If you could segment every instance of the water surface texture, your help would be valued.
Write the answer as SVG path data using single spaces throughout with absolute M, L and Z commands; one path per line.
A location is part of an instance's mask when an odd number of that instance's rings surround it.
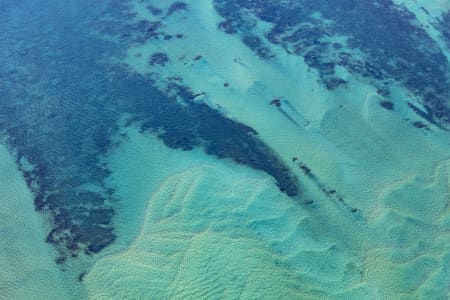
M 0 299 L 449 299 L 450 292 L 450 2 L 445 0 L 278 0 L 205 0 L 193 1 L 117 0 L 6 0 L 0 1 L 0 200 L 2 205 L 0 256 Z

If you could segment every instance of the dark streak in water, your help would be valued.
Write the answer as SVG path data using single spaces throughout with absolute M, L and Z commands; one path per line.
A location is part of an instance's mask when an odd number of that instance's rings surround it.
M 315 185 L 325 194 L 327 198 L 340 202 L 343 206 L 350 210 L 353 213 L 357 213 L 358 209 L 352 206 L 345 201 L 344 197 L 337 192 L 336 189 L 329 187 L 318 178 L 307 165 L 302 162 L 298 162 L 297 164 L 298 166 L 309 179 L 314 182 Z M 297 162 L 298 158 L 293 158 L 293 162 Z
M 298 127 L 301 128 L 303 128 L 303 126 L 302 126 L 292 118 L 289 114 L 284 111 L 282 107 L 278 107 L 278 111 L 279 111 L 290 121 Z
M 410 102 L 408 102 L 408 107 L 415 113 L 421 117 L 426 120 L 430 123 L 433 124 L 438 127 L 441 128 L 440 124 L 439 124 L 435 121 L 433 117 L 430 113 L 426 112 L 419 108 L 415 105 Z M 414 125 L 417 127 L 419 126 Z

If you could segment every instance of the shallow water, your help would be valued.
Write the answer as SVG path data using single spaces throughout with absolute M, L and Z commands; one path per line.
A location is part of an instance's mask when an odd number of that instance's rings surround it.
M 0 3 L 0 137 L 0 199 L 2 203 L 0 258 L 0 299 L 260 299 L 447 299 L 450 295 L 450 99 L 450 2 L 437 0 L 319 1 L 302 0 L 278 1 L 209 0 L 199 1 L 107 0 L 103 1 L 5 0 Z

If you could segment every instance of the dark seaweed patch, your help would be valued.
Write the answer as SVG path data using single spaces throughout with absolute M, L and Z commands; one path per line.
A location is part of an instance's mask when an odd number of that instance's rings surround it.
M 159 15 L 163 12 L 162 9 L 161 9 L 157 7 L 152 5 L 148 5 L 147 8 L 154 16 L 158 16 Z
M 392 111 L 394 108 L 394 103 L 393 103 L 389 101 L 380 101 L 379 103 L 381 107 L 385 108 L 384 109 Z
M 412 123 L 414 127 L 421 129 L 423 128 L 428 129 L 428 126 L 422 122 L 420 121 L 416 121 Z
M 326 89 L 332 90 L 336 89 L 341 86 L 347 84 L 347 81 L 341 78 L 333 77 L 324 77 L 324 79 L 322 79 L 322 83 L 328 88 Z
M 86 274 L 86 272 L 81 272 L 78 277 L 78 281 L 81 282 L 83 281 Z
M 169 6 L 166 16 L 169 16 L 178 11 L 182 10 L 186 10 L 187 8 L 187 4 L 185 3 L 186 2 L 176 1 Z
M 167 54 L 161 52 L 157 52 L 152 54 L 149 60 L 149 64 L 152 65 L 159 65 L 164 66 L 169 60 Z
M 219 28 L 226 33 L 231 34 L 237 33 L 238 32 L 235 26 L 235 25 L 232 20 L 228 19 L 227 20 L 220 22 L 218 25 Z

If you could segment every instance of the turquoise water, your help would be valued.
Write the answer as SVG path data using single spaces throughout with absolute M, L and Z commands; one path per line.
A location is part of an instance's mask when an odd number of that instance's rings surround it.
M 0 226 L 0 299 L 447 299 L 450 294 L 450 134 L 450 1 L 405 1 L 302 0 L 274 1 L 216 0 L 195 1 L 111 0 L 102 1 L 8 0 L 0 1 L 0 199 L 2 207 Z

